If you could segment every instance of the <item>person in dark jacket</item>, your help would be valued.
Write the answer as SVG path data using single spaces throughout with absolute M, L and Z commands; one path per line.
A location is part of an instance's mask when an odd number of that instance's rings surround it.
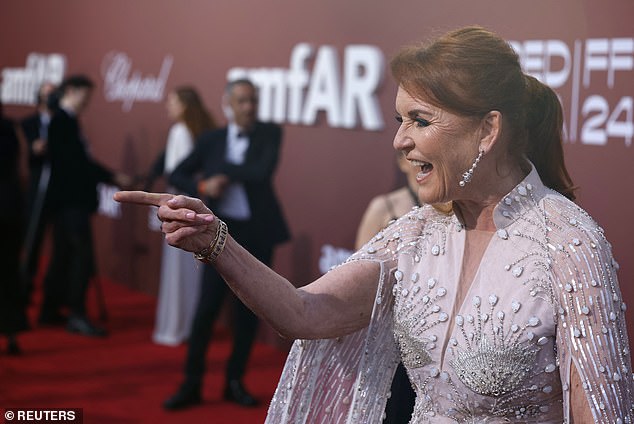
M 50 166 L 48 154 L 48 129 L 52 115 L 57 107 L 57 95 L 56 86 L 49 82 L 44 82 L 39 88 L 37 93 L 36 110 L 21 121 L 21 128 L 27 142 L 28 154 L 29 182 L 26 203 L 28 215 L 24 245 L 25 251 L 22 272 L 30 293 L 34 284 L 33 280 L 37 272 L 41 247 L 46 226 L 49 219 L 46 203 L 46 194 L 50 177 Z
M 22 244 L 23 201 L 19 175 L 19 142 L 14 123 L 2 116 L 2 106 L 0 103 L 0 193 L 3 203 L 11 207 L 0 208 L 0 221 L 6 223 L 0 242 L 0 269 L 2 273 L 0 280 L 0 334 L 4 334 L 7 338 L 7 354 L 16 355 L 21 352 L 16 335 L 28 327 L 25 311 L 26 305 L 23 286 L 21 282 L 19 270 L 19 261 Z
M 238 80 L 229 83 L 225 90 L 225 106 L 230 112 L 230 121 L 227 127 L 203 133 L 197 142 L 194 151 L 171 173 L 169 183 L 185 193 L 201 197 L 227 222 L 231 225 L 234 237 L 242 242 L 243 246 L 262 262 L 271 265 L 273 247 L 289 238 L 289 232 L 273 188 L 273 176 L 277 165 L 282 137 L 282 130 L 277 124 L 257 122 L 257 99 L 255 86 L 249 80 Z M 182 409 L 201 402 L 201 388 L 205 365 L 205 358 L 213 327 L 225 297 L 229 294 L 233 302 L 234 313 L 233 326 L 234 343 L 232 353 L 227 364 L 224 399 L 245 406 L 255 406 L 258 402 L 243 386 L 242 379 L 257 330 L 258 318 L 243 304 L 232 295 L 225 282 L 212 266 L 204 266 L 200 296 L 192 325 L 184 371 L 185 379 L 177 392 L 163 403 L 167 410 Z
M 70 313 L 67 322 L 67 331 L 89 336 L 105 336 L 106 332 L 89 321 L 86 314 L 85 298 L 90 279 L 94 274 L 95 266 L 92 237 L 91 218 L 98 205 L 97 184 L 101 182 L 114 184 L 122 187 L 129 186 L 131 178 L 122 174 L 114 174 L 91 157 L 82 133 L 78 117 L 88 104 L 94 84 L 87 76 L 75 75 L 67 78 L 60 86 L 60 107 L 52 117 L 48 132 L 48 145 L 51 168 L 51 178 L 48 191 L 48 204 L 51 210 L 53 225 L 53 254 L 44 284 L 44 295 L 39 322 L 54 324 L 66 319 L 60 313 L 62 306 L 67 306 Z

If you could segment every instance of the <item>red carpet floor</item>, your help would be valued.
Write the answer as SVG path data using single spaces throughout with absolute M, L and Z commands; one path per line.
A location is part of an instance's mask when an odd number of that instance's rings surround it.
M 181 370 L 185 355 L 185 346 L 167 347 L 152 343 L 151 336 L 155 310 L 155 298 L 132 291 L 125 287 L 108 281 L 103 281 L 109 317 L 107 325 L 111 335 L 104 339 L 94 339 L 67 333 L 63 327 L 33 329 L 21 335 L 19 340 L 24 353 L 19 357 L 6 356 L 5 341 L 0 339 L 0 408 L 83 408 L 84 423 L 216 423 L 221 424 L 262 423 L 281 371 L 286 354 L 278 349 L 267 345 L 257 344 L 252 355 L 244 385 L 262 402 L 260 407 L 251 409 L 239 407 L 221 400 L 225 362 L 230 350 L 230 335 L 221 329 L 217 330 L 209 350 L 202 405 L 180 412 L 166 412 L 161 407 L 162 401 L 176 389 L 182 378 Z M 29 312 L 33 319 L 35 311 Z

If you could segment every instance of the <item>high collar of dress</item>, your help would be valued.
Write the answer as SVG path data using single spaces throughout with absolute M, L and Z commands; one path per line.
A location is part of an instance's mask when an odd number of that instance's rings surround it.
M 545 196 L 548 189 L 544 185 L 533 164 L 531 163 L 531 170 L 529 174 L 505 196 L 501 200 L 494 209 L 493 215 L 494 223 L 497 229 L 501 230 L 507 227 L 516 221 L 529 209 L 531 209 Z

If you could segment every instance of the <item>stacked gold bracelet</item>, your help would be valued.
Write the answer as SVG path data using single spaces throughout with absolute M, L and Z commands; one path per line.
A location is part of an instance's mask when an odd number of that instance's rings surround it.
M 213 264 L 224 249 L 228 234 L 228 229 L 226 223 L 219 219 L 218 220 L 218 227 L 214 239 L 210 242 L 209 246 L 196 253 L 193 254 L 194 258 L 206 264 Z

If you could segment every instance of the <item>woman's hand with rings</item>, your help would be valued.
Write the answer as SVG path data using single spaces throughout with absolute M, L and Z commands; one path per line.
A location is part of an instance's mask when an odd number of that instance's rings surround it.
M 207 247 L 214 238 L 217 227 L 217 220 L 213 214 L 200 199 L 164 193 L 151 193 L 140 191 L 122 191 L 114 193 L 114 200 L 123 203 L 150 205 L 158 206 L 157 217 L 162 222 L 161 230 L 165 235 L 165 240 L 171 245 L 192 252 L 198 252 Z

